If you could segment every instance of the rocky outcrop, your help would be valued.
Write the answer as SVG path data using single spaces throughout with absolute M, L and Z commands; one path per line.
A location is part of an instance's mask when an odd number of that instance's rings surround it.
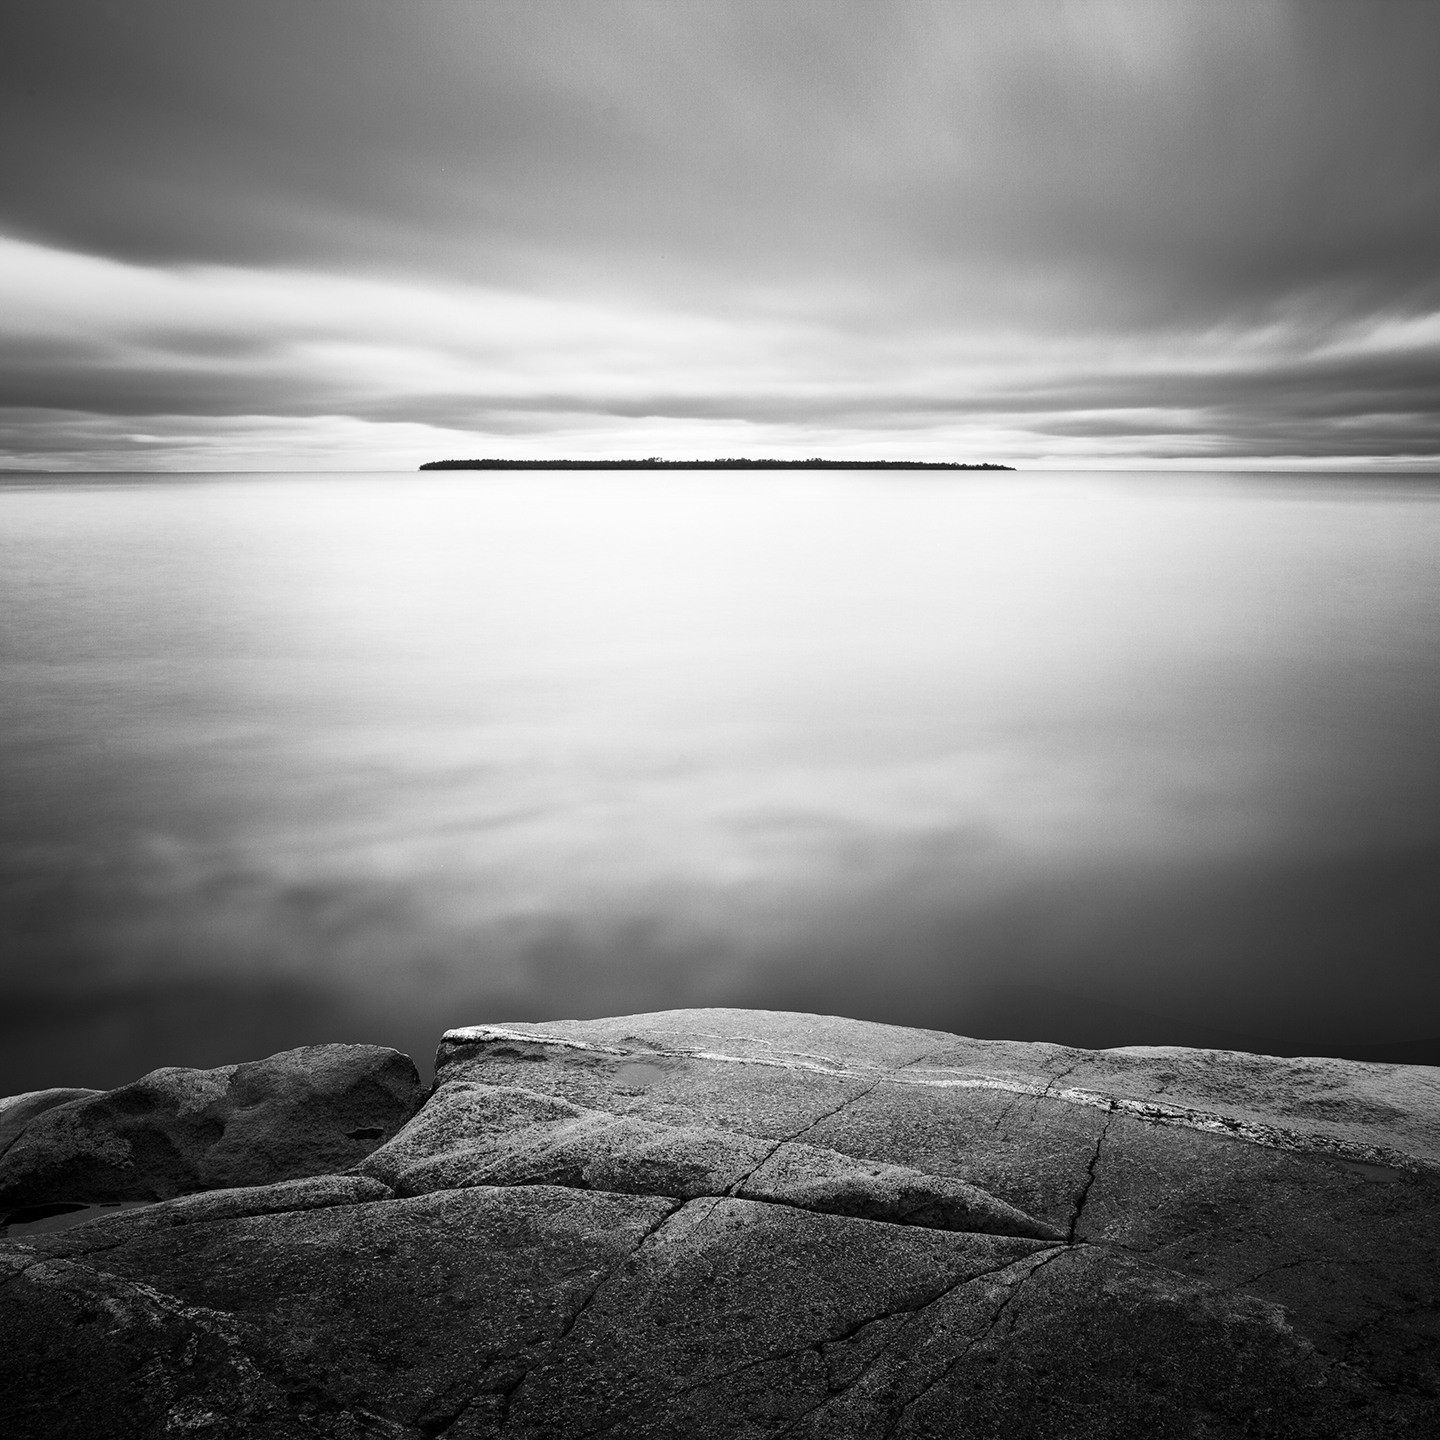
M 13 1435 L 608 1437 L 1236 1436 L 1432 1436 L 1440 1410 L 1440 1071 L 1185 1051 L 1085 1051 L 987 1042 L 831 1019 L 752 1012 L 700 1011 L 537 1026 L 475 1027 L 446 1035 L 427 1105 L 343 1172 L 185 1195 L 46 1234 L 15 1231 L 0 1247 L 0 1385 Z
M 46 1110 L 81 1099 L 96 1097 L 105 1092 L 86 1088 L 50 1088 L 0 1099 L 0 1154 L 1 1156 L 37 1116 Z
M 397 1194 L 412 1195 L 479 1185 L 553 1184 L 620 1193 L 660 1195 L 680 1199 L 738 1197 L 899 1224 L 1057 1240 L 1059 1232 L 963 1181 L 888 1164 L 858 1161 L 835 1151 L 793 1142 L 772 1142 L 733 1131 L 661 1123 L 584 1108 L 523 1088 L 458 1081 L 440 1084 L 421 1115 L 356 1169 L 386 1181 Z
M 155 1200 L 193 1191 L 252 1185 L 347 1169 L 411 1118 L 424 1095 L 413 1061 L 396 1051 L 376 1046 L 318 1045 L 281 1053 L 268 1059 L 209 1070 L 165 1068 L 110 1092 L 78 1092 L 78 1097 L 35 1110 L 0 1158 L 0 1213 L 80 1203 Z

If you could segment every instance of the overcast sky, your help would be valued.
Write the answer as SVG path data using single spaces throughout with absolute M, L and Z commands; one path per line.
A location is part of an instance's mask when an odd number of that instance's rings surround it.
M 0 11 L 0 466 L 63 468 L 402 468 L 445 455 L 864 455 L 1060 464 L 1440 465 L 1440 4 L 1391 3 L 960 3 L 770 0 L 748 3 L 389 0 L 6 0 Z

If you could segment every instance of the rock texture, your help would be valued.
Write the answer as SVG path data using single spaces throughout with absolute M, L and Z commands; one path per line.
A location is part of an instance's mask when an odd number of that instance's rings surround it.
M 255 1185 L 347 1168 L 390 1136 L 413 1115 L 424 1095 L 413 1061 L 396 1051 L 376 1046 L 318 1045 L 285 1052 L 260 1061 L 208 1070 L 165 1068 L 110 1092 L 39 1092 L 39 1096 L 78 1096 L 34 1111 L 0 1158 L 0 1213 L 66 1204 L 160 1199 L 191 1191 Z
M 700 1126 L 664 1124 L 582 1107 L 520 1087 L 458 1082 L 441 1083 L 420 1116 L 356 1168 L 388 1183 L 397 1194 L 410 1195 L 477 1185 L 554 1184 L 620 1193 L 662 1195 L 682 1200 L 732 1196 L 899 1224 L 1057 1240 L 1060 1232 L 973 1186 L 949 1177 L 926 1175 L 906 1167 L 858 1160 L 828 1149 Z
M 105 1092 L 84 1088 L 53 1088 L 0 1099 L 0 1155 L 2 1155 L 27 1127 L 34 1118 L 44 1111 L 72 1101 L 99 1096 Z
M 0 1376 L 8 1436 L 354 1437 L 887 1437 L 1434 1437 L 1440 1429 L 1440 1070 L 1171 1050 L 1086 1052 L 767 1012 L 693 1011 L 600 1021 L 464 1029 L 446 1035 L 426 1106 L 359 1157 L 316 1148 L 308 1176 L 270 1184 L 208 1189 L 45 1234 L 14 1233 L 0 1247 Z M 92 1097 L 36 1113 L 9 1151 L 37 1154 L 59 1115 L 99 1103 Z

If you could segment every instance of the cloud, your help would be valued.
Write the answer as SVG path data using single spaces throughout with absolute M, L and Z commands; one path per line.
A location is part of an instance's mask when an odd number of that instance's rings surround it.
M 1317 328 L 1307 312 L 1154 337 L 1102 326 L 1061 335 L 916 322 L 901 332 L 879 309 L 824 298 L 780 313 L 719 287 L 685 308 L 622 298 L 461 285 L 448 280 L 225 266 L 150 267 L 0 238 L 0 302 L 9 320 L 0 341 L 1 434 L 12 458 L 142 469 L 190 453 L 202 468 L 224 468 L 246 444 L 257 447 L 261 468 L 295 468 L 283 458 L 309 452 L 363 467 L 410 466 L 441 448 L 564 453 L 581 434 L 598 453 L 634 453 L 637 433 L 651 436 L 660 453 L 849 449 L 1013 459 L 1097 444 L 1111 452 L 1199 458 L 1435 455 L 1439 424 L 1432 399 L 1440 361 L 1440 313 L 1361 318 Z
M 1 378 L 10 462 L 161 464 L 236 451 L 188 422 L 233 419 L 236 444 L 281 465 L 288 444 L 348 464 L 408 459 L 395 424 L 430 442 L 529 451 L 815 447 L 1024 460 L 1065 456 L 1434 460 L 1440 302 L 1440 108 L 1430 74 L 1440 17 L 1431 7 L 1330 4 L 905 4 L 556 5 L 255 0 L 242 11 L 163 0 L 17 0 L 0 20 L 0 213 L 8 287 Z

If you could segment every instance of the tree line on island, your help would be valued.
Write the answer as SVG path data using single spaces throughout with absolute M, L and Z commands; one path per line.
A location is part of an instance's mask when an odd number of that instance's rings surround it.
M 495 458 L 431 461 L 421 465 L 419 470 L 502 470 L 525 469 L 580 470 L 657 469 L 727 469 L 958 470 L 1008 471 L 1014 467 L 991 463 L 901 460 L 834 460 L 815 458 L 801 460 L 738 458 L 699 460 L 667 460 L 656 456 L 642 459 L 507 459 Z

